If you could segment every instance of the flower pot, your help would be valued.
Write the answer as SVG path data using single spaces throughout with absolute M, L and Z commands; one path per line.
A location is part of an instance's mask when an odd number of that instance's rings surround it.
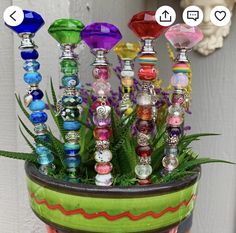
M 196 198 L 198 183 L 200 175 L 200 169 L 195 173 L 179 181 L 162 185 L 157 185 L 122 187 L 99 187 L 94 185 L 76 184 L 60 181 L 42 174 L 38 170 L 34 164 L 27 162 L 25 166 L 27 177 L 27 182 L 30 199 L 30 205 L 35 214 L 44 222 L 57 232 L 62 233 L 87 232 L 107 232 L 112 233 L 145 232 L 166 233 L 171 232 L 176 233 L 178 226 L 192 214 Z

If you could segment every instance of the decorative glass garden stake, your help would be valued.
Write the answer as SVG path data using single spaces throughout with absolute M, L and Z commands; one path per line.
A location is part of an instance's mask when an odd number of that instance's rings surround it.
M 144 43 L 139 60 L 141 67 L 138 72 L 138 75 L 141 82 L 141 91 L 137 95 L 137 116 L 136 127 L 138 132 L 137 135 L 137 141 L 138 145 L 136 148 L 136 152 L 139 157 L 139 163 L 135 168 L 135 172 L 138 178 L 140 184 L 146 184 L 150 183 L 149 177 L 152 173 L 151 160 L 152 149 L 149 143 L 150 138 L 154 128 L 155 128 L 155 123 L 157 111 L 156 110 L 156 106 L 157 97 L 154 88 L 154 84 L 157 79 L 157 75 L 158 71 L 155 67 L 157 61 L 156 54 L 152 45 L 152 41 L 160 36 L 164 32 L 165 28 L 157 23 L 155 19 L 155 11 L 145 11 L 134 15 L 129 24 L 130 29 L 141 39 L 142 39 Z
M 32 112 L 29 117 L 30 121 L 34 124 L 34 129 L 36 136 L 35 140 L 36 146 L 35 150 L 38 155 L 37 159 L 40 166 L 40 171 L 45 174 L 47 174 L 49 168 L 53 169 L 55 167 L 52 163 L 54 158 L 50 150 L 43 145 L 43 144 L 49 140 L 47 133 L 47 128 L 46 123 L 48 116 L 43 110 L 47 107 L 45 103 L 42 99 L 44 95 L 42 91 L 38 86 L 42 79 L 42 75 L 38 72 L 40 65 L 37 60 L 39 56 L 37 51 L 37 47 L 32 39 L 37 31 L 44 25 L 44 20 L 37 12 L 24 10 L 24 20 L 20 25 L 16 26 L 10 26 L 5 24 L 14 31 L 20 36 L 21 40 L 21 45 L 18 47 L 21 51 L 21 57 L 25 62 L 23 67 L 26 72 L 24 75 L 24 79 L 25 83 L 29 85 L 28 92 L 25 96 L 24 100 L 25 106 L 29 108 Z
M 189 80 L 187 74 L 191 72 L 189 61 L 185 53 L 193 48 L 198 42 L 202 40 L 203 35 L 199 28 L 195 27 L 191 27 L 187 25 L 183 24 L 178 24 L 169 28 L 165 35 L 169 41 L 177 50 L 178 54 L 176 58 L 176 62 L 173 66 L 173 72 L 174 74 L 171 79 L 171 83 L 174 89 L 171 102 L 172 103 L 168 110 L 167 122 L 166 135 L 166 141 L 165 156 L 162 161 L 163 167 L 164 167 L 163 176 L 167 173 L 172 172 L 178 165 L 178 146 L 179 138 L 183 135 L 184 125 L 184 116 L 185 110 L 184 105 L 186 100 L 185 95 L 185 89 L 188 85 Z
M 61 80 L 64 88 L 64 92 L 63 95 L 58 103 L 58 113 L 63 117 L 64 121 L 63 126 L 65 131 L 66 131 L 64 147 L 65 157 L 64 162 L 67 168 L 68 177 L 66 179 L 73 182 L 79 182 L 78 173 L 78 169 L 80 162 L 80 158 L 79 153 L 80 149 L 79 138 L 79 130 L 81 126 L 78 120 L 81 114 L 82 110 L 81 105 L 83 100 L 79 93 L 80 83 L 78 77 L 78 57 L 74 50 L 81 41 L 80 33 L 84 26 L 82 22 L 78 20 L 68 19 L 58 19 L 49 27 L 48 31 L 52 37 L 60 43 L 62 52 L 60 66 L 61 64 L 61 72 L 64 74 Z
M 93 90 L 97 98 L 95 102 L 92 104 L 93 118 L 94 123 L 96 126 L 93 133 L 96 141 L 96 147 L 95 158 L 96 162 L 95 169 L 97 173 L 95 180 L 96 185 L 101 186 L 110 186 L 112 183 L 112 177 L 111 173 L 112 169 L 112 165 L 110 162 L 112 158 L 112 154 L 109 148 L 109 140 L 112 134 L 110 112 L 111 114 L 111 108 L 107 97 L 111 90 L 111 86 L 108 81 L 109 75 L 109 64 L 106 59 L 105 54 L 110 50 L 120 41 L 122 37 L 120 31 L 114 25 L 106 23 L 92 23 L 84 28 L 84 29 L 81 33 L 81 37 L 89 47 L 91 51 L 96 57 L 94 63 L 93 75 L 96 81 L 92 85 Z
M 133 60 L 136 58 L 140 50 L 140 44 L 138 43 L 122 42 L 116 46 L 114 50 L 122 61 L 123 61 L 123 67 L 121 73 L 122 94 L 122 99 L 120 105 L 120 112 L 122 113 L 122 117 L 126 117 L 132 113 L 133 109 L 133 104 L 131 98 L 131 93 L 133 89 L 133 83 L 134 71 L 132 65 Z

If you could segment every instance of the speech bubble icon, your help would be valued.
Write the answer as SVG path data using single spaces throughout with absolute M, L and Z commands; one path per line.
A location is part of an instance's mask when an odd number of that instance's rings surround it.
M 191 10 L 192 11 L 188 10 L 190 11 L 187 11 L 187 17 L 188 19 L 192 19 L 196 21 L 199 19 L 199 11 L 197 11 Z

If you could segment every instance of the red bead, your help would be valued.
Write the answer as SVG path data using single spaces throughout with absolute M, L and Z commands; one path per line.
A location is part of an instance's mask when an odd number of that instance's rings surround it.
M 147 146 L 137 146 L 136 148 L 136 152 L 138 156 L 143 157 L 147 157 L 151 156 L 152 150 L 152 149 L 149 145 Z
M 112 170 L 112 164 L 109 162 L 105 163 L 98 163 L 95 165 L 95 169 L 98 174 L 104 175 L 110 173 Z
M 157 74 L 157 69 L 152 65 L 148 65 L 150 66 L 143 66 L 139 69 L 138 74 L 138 75 L 140 79 L 141 80 L 148 81 L 152 81 L 156 79 L 158 72 Z
M 109 68 L 106 66 L 96 66 L 93 70 L 93 74 L 94 78 L 99 79 L 107 80 L 109 77 Z
M 144 39 L 154 39 L 159 37 L 167 28 L 168 27 L 164 27 L 158 24 L 155 18 L 155 11 L 143 11 L 133 16 L 128 25 L 129 27 L 139 38 Z
M 143 120 L 152 120 L 152 107 L 150 106 L 138 106 L 137 110 L 137 114 L 138 118 L 139 118 Z
M 112 134 L 112 132 L 111 128 L 107 127 L 103 128 L 98 128 L 98 127 L 94 129 L 93 133 L 96 140 L 107 141 L 108 141 Z
M 152 179 L 147 179 L 141 180 L 142 179 L 138 180 L 139 185 L 147 185 L 152 183 L 151 180 Z
M 145 134 L 149 134 L 154 128 L 154 126 L 153 121 L 148 121 L 140 119 L 138 119 L 136 123 L 136 127 L 138 131 Z

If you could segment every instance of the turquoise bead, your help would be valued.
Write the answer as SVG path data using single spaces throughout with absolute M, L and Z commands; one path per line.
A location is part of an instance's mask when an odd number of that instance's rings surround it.
M 53 153 L 46 153 L 48 154 L 43 154 L 38 156 L 37 160 L 40 165 L 47 165 L 53 162 L 54 158 L 52 154 Z
M 80 162 L 80 158 L 78 157 L 68 157 L 64 159 L 64 162 L 68 168 L 75 168 L 79 166 Z
M 41 74 L 37 72 L 28 72 L 30 73 L 25 73 L 24 77 L 24 81 L 28 84 L 30 85 L 33 84 L 37 84 L 41 82 L 42 78 Z
M 80 150 L 80 145 L 79 144 L 75 144 L 65 143 L 64 146 L 64 150 Z
M 29 106 L 29 109 L 32 111 L 41 111 L 45 109 L 46 107 L 46 105 L 44 101 L 40 100 L 35 100 L 34 102 L 33 100 Z
M 46 142 L 50 141 L 49 140 L 49 136 L 46 134 L 42 134 L 44 135 L 37 135 L 36 138 Z
M 78 85 L 79 81 L 77 76 L 64 76 L 62 79 L 62 85 L 68 87 L 73 87 L 77 85 Z
M 81 124 L 77 121 L 65 121 L 63 124 L 64 129 L 69 131 L 74 130 L 79 130 L 81 128 Z
M 36 153 L 39 155 L 46 154 L 50 153 L 50 150 L 47 148 L 41 145 L 37 145 L 35 149 Z

